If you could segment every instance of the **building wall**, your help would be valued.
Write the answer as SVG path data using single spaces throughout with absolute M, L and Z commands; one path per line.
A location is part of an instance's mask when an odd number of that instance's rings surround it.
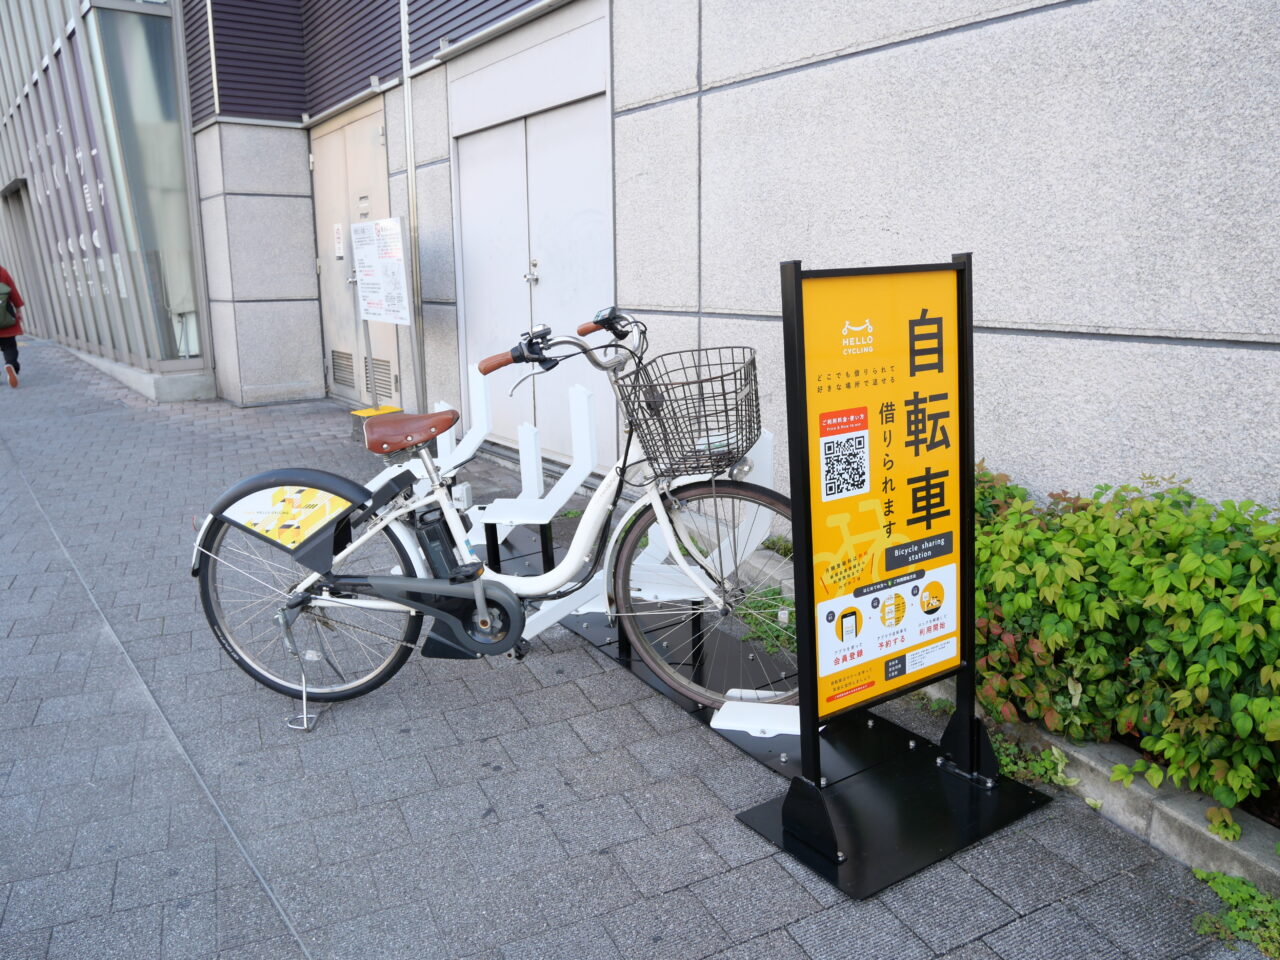
M 709 344 L 735 339 L 758 346 L 767 370 L 781 364 L 779 261 L 800 258 L 808 268 L 940 261 L 961 250 L 975 254 L 976 452 L 1040 493 L 1133 481 L 1142 473 L 1185 475 L 1206 495 L 1278 502 L 1280 333 L 1271 305 L 1280 273 L 1280 173 L 1273 161 L 1280 128 L 1274 93 L 1280 58 L 1280 20 L 1271 6 L 1245 2 L 1158 6 L 1134 0 L 1016 4 L 979 0 L 905 4 L 813 0 L 796 8 L 759 0 L 613 0 L 617 290 L 621 306 L 647 314 L 659 335 Z M 785 400 L 776 377 L 763 385 L 766 422 L 780 431 Z
M 316 264 L 314 217 L 305 130 L 221 121 L 204 129 L 195 137 L 206 270 L 219 395 L 239 405 L 323 397 L 325 389 Z

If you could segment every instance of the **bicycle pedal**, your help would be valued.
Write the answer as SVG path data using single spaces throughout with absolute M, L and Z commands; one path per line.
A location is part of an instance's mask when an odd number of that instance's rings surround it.
M 449 581 L 454 584 L 468 583 L 477 579 L 483 569 L 483 562 L 476 561 L 456 567 L 450 574 Z

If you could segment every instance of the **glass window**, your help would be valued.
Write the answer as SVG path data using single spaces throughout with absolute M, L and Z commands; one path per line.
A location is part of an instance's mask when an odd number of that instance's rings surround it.
M 136 228 L 136 248 L 130 250 L 147 285 L 156 320 L 157 359 L 166 360 L 201 356 L 201 349 L 196 309 L 192 241 L 170 18 L 98 8 L 94 11 L 120 154 Z

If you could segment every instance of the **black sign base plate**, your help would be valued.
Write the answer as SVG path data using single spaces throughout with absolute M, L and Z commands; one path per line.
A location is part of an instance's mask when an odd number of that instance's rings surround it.
M 862 900 L 969 846 L 1051 801 L 1049 797 L 1009 778 L 998 777 L 989 788 L 937 762 L 942 755 L 936 746 L 881 718 L 858 739 L 884 739 L 886 743 L 914 742 L 916 746 L 871 764 L 820 789 L 797 777 L 787 794 L 738 814 L 740 820 L 851 896 Z M 820 736 L 825 739 L 829 732 L 848 737 L 828 727 Z M 814 831 L 814 822 L 826 820 L 821 829 Z M 832 847 L 819 850 L 815 843 Z

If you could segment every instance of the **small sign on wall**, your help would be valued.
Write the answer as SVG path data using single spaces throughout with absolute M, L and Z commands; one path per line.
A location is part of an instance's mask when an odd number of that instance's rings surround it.
M 404 259 L 401 224 L 399 219 L 391 218 L 353 224 L 351 230 L 354 264 L 360 304 L 361 317 L 366 321 L 379 321 L 407 325 L 412 324 L 412 319 Z
M 345 259 L 345 236 L 344 225 L 340 223 L 334 223 L 334 255 L 336 260 L 341 260 Z

